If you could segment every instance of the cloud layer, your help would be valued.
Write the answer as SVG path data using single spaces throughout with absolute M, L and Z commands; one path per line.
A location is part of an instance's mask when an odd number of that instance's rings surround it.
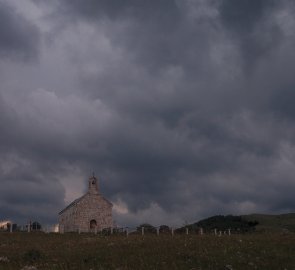
M 94 170 L 100 178 L 100 185 L 104 195 L 115 204 L 115 217 L 118 224 L 130 225 L 142 222 L 177 225 L 214 214 L 265 212 L 272 213 L 294 211 L 294 164 L 295 158 L 294 117 L 294 47 L 295 7 L 292 1 L 241 0 L 205 1 L 199 0 L 171 1 L 165 0 L 149 1 L 129 0 L 121 2 L 113 1 L 28 1 L 31 8 L 24 8 L 20 2 L 1 0 L 0 5 L 0 82 L 0 150 L 0 180 L 0 214 L 20 222 L 35 219 L 50 223 L 56 221 L 58 211 L 85 191 L 87 178 Z

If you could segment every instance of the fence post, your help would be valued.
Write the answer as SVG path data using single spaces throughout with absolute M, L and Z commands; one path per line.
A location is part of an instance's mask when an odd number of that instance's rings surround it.
M 144 234 L 144 227 L 142 227 L 142 237 Z
M 214 232 L 214 234 L 217 235 L 217 229 L 215 227 Z
M 28 222 L 27 229 L 28 234 L 30 231 L 30 224 Z
M 129 231 L 127 226 L 126 231 L 126 235 L 128 238 L 129 234 Z
M 231 233 L 231 229 L 228 229 L 228 234 L 230 237 Z
M 203 235 L 203 228 L 200 228 L 200 235 Z
M 174 230 L 175 229 L 171 228 L 171 235 L 174 236 Z
M 159 227 L 157 227 L 157 234 L 159 237 Z
M 186 235 L 188 235 L 189 231 L 187 227 L 186 230 Z
M 219 231 L 219 236 L 223 235 L 222 234 L 222 231 Z

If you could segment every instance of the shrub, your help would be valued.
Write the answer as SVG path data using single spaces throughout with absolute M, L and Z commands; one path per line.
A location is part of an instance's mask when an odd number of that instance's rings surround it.
M 138 228 L 137 226 L 137 231 L 140 232 L 141 232 L 143 226 L 144 228 L 144 232 L 151 233 L 156 233 L 156 228 L 153 226 L 147 223 L 143 224 L 141 224 Z
M 161 225 L 159 229 L 159 232 L 162 233 L 170 233 L 171 231 L 169 227 L 170 226 L 165 225 Z
M 27 262 L 31 262 L 31 263 L 41 259 L 43 257 L 41 252 L 39 250 L 35 249 L 32 249 L 24 253 L 23 259 Z

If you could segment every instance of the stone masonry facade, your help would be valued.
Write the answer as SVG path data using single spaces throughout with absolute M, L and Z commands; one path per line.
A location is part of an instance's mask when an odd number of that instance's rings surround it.
M 88 192 L 84 195 L 74 201 L 59 213 L 59 226 L 60 232 L 84 232 L 99 231 L 103 229 L 113 227 L 112 210 L 113 205 L 107 200 L 99 193 L 98 184 L 97 178 L 93 176 L 89 178 L 89 183 Z

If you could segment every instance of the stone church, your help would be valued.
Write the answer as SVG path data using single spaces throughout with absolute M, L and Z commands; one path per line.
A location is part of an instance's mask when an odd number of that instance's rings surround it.
M 89 178 L 88 185 L 88 192 L 79 198 L 74 201 L 59 213 L 59 228 L 60 232 L 86 232 L 97 231 L 101 230 L 105 228 L 109 228 L 113 227 L 112 210 L 113 205 L 99 193 L 98 182 L 97 178 L 93 174 L 93 176 Z

